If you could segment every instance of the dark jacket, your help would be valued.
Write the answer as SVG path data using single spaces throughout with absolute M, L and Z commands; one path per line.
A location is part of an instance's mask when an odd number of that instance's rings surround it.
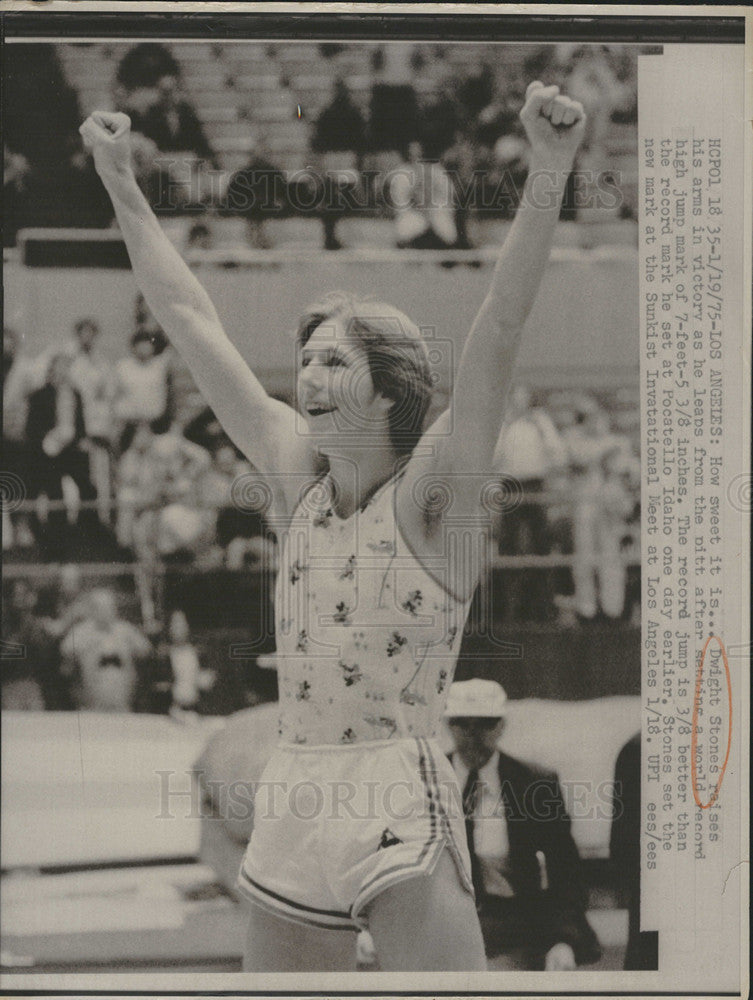
M 478 901 L 480 918 L 488 953 L 492 955 L 504 952 L 507 947 L 524 946 L 543 956 L 555 943 L 563 942 L 572 946 L 578 965 L 596 962 L 601 954 L 598 940 L 585 915 L 586 895 L 580 872 L 580 858 L 571 834 L 571 823 L 556 773 L 528 764 L 500 752 L 499 775 L 508 828 L 509 852 L 507 876 L 514 893 L 513 900 L 503 900 L 482 894 Z M 537 854 L 542 853 L 545 864 L 545 877 Z

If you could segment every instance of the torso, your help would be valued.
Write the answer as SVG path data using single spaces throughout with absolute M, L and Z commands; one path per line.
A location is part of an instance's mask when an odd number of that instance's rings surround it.
M 470 599 L 456 600 L 441 584 L 443 556 L 418 560 L 408 546 L 395 517 L 397 482 L 394 478 L 378 489 L 364 508 L 344 520 L 334 512 L 329 482 L 325 477 L 308 490 L 280 537 L 280 562 L 276 590 L 277 641 L 282 741 L 290 743 L 323 744 L 350 743 L 434 735 L 441 717 L 447 689 L 452 680 Z

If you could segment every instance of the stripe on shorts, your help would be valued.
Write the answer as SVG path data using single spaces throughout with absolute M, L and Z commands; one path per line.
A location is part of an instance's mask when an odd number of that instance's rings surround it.
M 322 909 L 297 902 L 263 886 L 250 877 L 242 867 L 238 880 L 238 887 L 245 895 L 275 914 L 307 925 L 336 930 L 355 930 L 353 922 L 348 912 Z
M 438 792 L 436 784 L 436 769 L 429 771 L 426 752 L 421 740 L 415 739 L 419 752 L 419 772 L 428 804 L 430 824 L 429 834 L 415 861 L 401 863 L 380 872 L 376 875 L 360 889 L 352 910 L 355 919 L 360 923 L 357 919 L 358 915 L 375 896 L 391 886 L 409 877 L 432 870 L 444 845 L 444 840 L 438 837 L 439 827 L 437 814 Z

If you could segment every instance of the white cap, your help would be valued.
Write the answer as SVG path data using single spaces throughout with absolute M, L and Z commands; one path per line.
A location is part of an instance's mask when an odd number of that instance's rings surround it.
M 445 710 L 445 717 L 461 717 L 502 718 L 506 713 L 507 696 L 501 685 L 493 681 L 476 678 L 466 681 L 456 682 L 451 685 Z

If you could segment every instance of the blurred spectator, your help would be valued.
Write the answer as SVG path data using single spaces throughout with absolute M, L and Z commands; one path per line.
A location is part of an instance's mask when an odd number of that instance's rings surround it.
M 30 212 L 30 194 L 29 190 L 30 168 L 28 161 L 21 153 L 14 153 L 4 144 L 3 199 L 3 247 L 15 246 L 17 230 L 27 224 Z
M 189 562 L 203 557 L 211 561 L 214 537 L 212 518 L 198 506 L 195 485 L 185 480 L 173 484 L 168 501 L 158 512 L 156 527 L 156 549 L 161 559 L 172 562 Z
M 198 499 L 198 481 L 210 464 L 210 456 L 204 449 L 186 440 L 175 425 L 166 434 L 155 435 L 147 424 L 142 423 L 123 439 L 128 446 L 117 467 L 117 538 L 121 546 L 135 549 L 139 558 L 151 563 L 156 555 L 175 558 L 191 558 L 207 547 L 213 536 L 212 516 L 200 510 Z
M 202 694 L 211 688 L 215 680 L 214 671 L 202 669 L 200 651 L 191 641 L 189 623 L 183 610 L 174 610 L 170 616 L 166 639 L 158 648 L 156 661 L 154 689 L 157 695 L 155 710 L 168 712 L 175 718 L 182 721 L 196 715 L 200 708 Z
M 195 488 L 201 476 L 210 465 L 211 457 L 206 450 L 185 439 L 178 424 L 173 424 L 165 434 L 155 435 L 152 439 L 152 452 L 158 464 L 157 476 L 164 495 L 168 498 L 176 487 L 180 490 L 186 485 Z
M 269 537 L 264 520 L 260 512 L 243 509 L 233 502 L 232 488 L 244 476 L 253 476 L 252 466 L 244 460 L 239 458 L 230 442 L 226 440 L 218 443 L 214 449 L 211 466 L 204 474 L 199 483 L 199 502 L 212 519 L 217 543 L 226 553 L 226 563 L 229 569 L 239 569 L 249 564 L 271 565 L 274 561 L 275 549 L 274 543 Z
M 407 43 L 395 43 L 382 46 L 376 50 L 372 58 L 375 81 L 371 91 L 368 136 L 370 150 L 377 154 L 393 154 L 385 156 L 377 156 L 377 167 L 385 171 L 395 166 L 395 154 L 401 160 L 407 159 L 409 144 L 419 139 L 419 118 L 417 97 L 411 81 L 411 45 Z
M 3 362 L 2 375 L 3 397 L 3 442 L 23 442 L 28 412 L 28 401 L 30 393 L 41 386 L 44 376 L 44 371 L 40 379 L 40 364 L 27 357 L 22 350 L 21 337 L 15 329 L 4 325 L 3 338 Z M 7 468 L 10 456 L 4 443 L 5 463 Z
M 40 365 L 25 356 L 21 348 L 21 340 L 16 330 L 4 326 L 3 338 L 4 342 L 2 377 L 3 391 L 3 469 L 20 480 L 24 494 L 28 498 L 28 469 L 29 457 L 26 436 L 29 397 L 44 379 L 40 377 Z M 34 541 L 26 513 L 18 512 L 12 516 L 3 504 L 3 549 L 14 547 L 29 547 Z
M 628 88 L 620 81 L 611 60 L 608 47 L 595 45 L 576 46 L 563 66 L 568 95 L 582 103 L 587 115 L 586 131 L 582 145 L 583 150 L 604 154 L 613 110 L 622 107 L 629 99 Z
M 576 612 L 582 619 L 592 620 L 601 613 L 609 618 L 620 617 L 624 608 L 626 573 L 621 550 L 626 520 L 632 509 L 632 501 L 620 480 L 609 472 L 612 463 L 629 453 L 629 441 L 610 432 L 608 416 L 593 399 L 583 398 L 574 426 L 565 432 L 564 439 L 568 452 L 572 477 L 572 491 L 574 498 L 573 533 L 574 553 L 573 572 Z
M 458 237 L 456 225 L 453 187 L 448 175 L 439 163 L 424 160 L 420 143 L 412 142 L 409 147 L 407 163 L 392 172 L 389 181 L 389 202 L 395 214 L 396 242 L 399 248 L 424 249 L 450 249 L 456 247 Z
M 330 250 L 339 249 L 342 245 L 335 235 L 337 220 L 347 212 L 347 200 L 359 184 L 359 172 L 362 157 L 365 151 L 365 124 L 361 113 L 353 102 L 345 81 L 338 77 L 335 81 L 332 100 L 321 112 L 315 123 L 311 143 L 311 151 L 317 155 L 319 168 L 324 178 L 324 196 L 321 215 L 324 229 L 324 248 Z
M 121 424 L 121 435 L 129 425 L 147 421 L 156 433 L 164 432 L 169 427 L 171 420 L 171 379 L 169 355 L 165 353 L 156 354 L 153 336 L 145 331 L 138 331 L 131 337 L 131 355 L 115 362 L 115 389 L 114 412 Z
M 150 655 L 151 645 L 139 629 L 119 617 L 113 592 L 104 588 L 93 591 L 89 596 L 89 616 L 73 626 L 62 644 L 63 670 L 71 679 L 76 707 L 80 709 L 107 712 L 126 712 L 132 710 L 138 675 L 139 662 Z
M 51 586 L 43 589 L 40 593 L 37 607 L 38 611 L 43 617 L 43 623 L 47 633 L 57 640 L 63 639 L 74 625 L 85 618 L 88 612 L 88 595 L 83 591 L 80 567 L 75 562 L 62 565 L 58 577 Z
M 115 386 L 111 364 L 96 350 L 100 332 L 97 322 L 87 318 L 78 321 L 75 325 L 75 346 L 69 374 L 71 384 L 81 397 L 89 463 L 90 478 L 96 488 L 100 520 L 104 523 L 110 522 L 110 453 L 114 428 L 113 409 Z
M 161 465 L 152 448 L 154 435 L 148 423 L 135 424 L 123 438 L 124 451 L 118 463 L 115 480 L 116 504 L 116 537 L 119 545 L 126 550 L 135 546 L 135 524 L 141 513 L 155 507 L 160 494 L 160 475 Z
M 167 49 L 154 43 L 141 43 L 125 55 L 117 70 L 116 102 L 131 117 L 132 131 L 150 140 L 161 154 L 157 161 L 160 178 L 154 208 L 165 211 L 184 210 L 200 202 L 200 196 L 196 183 L 201 166 L 216 168 L 217 162 L 195 110 L 182 93 L 179 65 Z
M 65 498 L 63 483 L 64 477 L 70 478 L 77 488 L 79 500 L 85 504 L 96 499 L 96 492 L 89 477 L 88 458 L 84 444 L 86 438 L 81 397 L 71 384 L 69 376 L 71 360 L 66 354 L 51 355 L 44 385 L 29 395 L 26 434 L 28 462 L 26 476 L 27 497 L 34 500 L 43 494 L 54 504 L 49 513 L 46 532 L 42 530 L 39 520 L 35 521 L 39 537 L 50 555 L 64 555 L 67 541 L 67 517 L 62 503 Z M 91 511 L 85 511 L 80 518 L 88 525 L 91 520 Z
M 221 425 L 211 408 L 205 405 L 200 411 L 184 428 L 183 434 L 186 439 L 202 447 L 211 453 L 220 443 L 227 440 Z
M 513 496 L 518 489 L 522 492 L 521 503 L 501 516 L 500 525 L 499 550 L 502 555 L 530 556 L 547 556 L 551 550 L 546 508 L 543 497 L 551 476 L 566 467 L 569 457 L 565 445 L 545 409 L 533 406 L 530 390 L 525 385 L 517 385 L 512 392 L 509 411 L 495 451 L 493 468 L 516 481 Z M 552 594 L 548 571 L 535 568 L 511 572 L 505 588 L 505 617 L 506 621 L 550 619 L 552 611 Z
M 160 153 L 189 153 L 213 166 L 216 165 L 215 156 L 206 138 L 200 121 L 192 105 L 186 101 L 180 89 L 179 71 L 175 70 L 160 77 L 156 84 L 155 100 L 143 114 L 136 107 L 131 112 L 132 129 L 154 142 Z
M 142 425 L 134 436 L 134 443 L 124 457 L 129 459 L 119 467 L 119 537 L 122 544 L 132 544 L 139 559 L 151 565 L 156 556 L 173 561 L 190 561 L 199 556 L 208 556 L 214 537 L 212 516 L 201 510 L 198 498 L 198 481 L 210 464 L 210 456 L 204 449 L 186 440 L 175 425 L 165 434 L 155 435 Z
M 472 245 L 469 232 L 470 211 L 477 198 L 475 167 L 475 151 L 473 145 L 460 129 L 458 129 L 450 146 L 442 156 L 442 163 L 453 186 L 453 201 L 455 209 L 454 219 L 457 233 L 456 249 L 470 249 Z
M 148 107 L 153 99 L 153 92 L 161 78 L 168 76 L 176 76 L 180 73 L 178 63 L 166 46 L 157 43 L 145 42 L 136 45 L 125 54 L 118 65 L 116 72 L 116 97 L 121 101 L 129 98 L 133 100 L 134 106 L 143 110 Z M 140 91 L 148 91 L 141 97 Z
M 273 160 L 265 137 L 260 133 L 256 133 L 253 151 L 249 163 L 231 177 L 221 207 L 222 214 L 240 215 L 247 220 L 247 237 L 250 246 L 260 249 L 268 249 L 272 246 L 265 225 L 267 219 L 279 216 L 288 209 L 288 189 L 285 174 Z
M 419 138 L 425 155 L 428 159 L 437 160 L 454 144 L 458 130 L 463 126 L 461 111 L 457 97 L 457 84 L 447 80 L 441 86 L 436 96 L 421 108 L 419 122 Z
M 3 615 L 2 710 L 25 711 L 40 711 L 46 708 L 59 708 L 56 686 L 56 680 L 59 675 L 59 661 L 56 643 L 49 635 L 36 612 L 37 596 L 34 590 L 26 580 L 18 579 L 11 584 L 8 602 Z

